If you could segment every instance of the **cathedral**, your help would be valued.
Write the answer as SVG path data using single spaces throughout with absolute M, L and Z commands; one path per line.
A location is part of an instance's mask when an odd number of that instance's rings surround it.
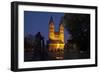
M 55 28 L 53 18 L 51 16 L 49 23 L 49 42 L 50 40 L 49 47 L 49 51 L 56 52 L 54 51 L 62 50 L 63 52 L 64 48 L 64 28 L 62 19 L 59 25 L 59 30 L 57 31 L 55 31 Z

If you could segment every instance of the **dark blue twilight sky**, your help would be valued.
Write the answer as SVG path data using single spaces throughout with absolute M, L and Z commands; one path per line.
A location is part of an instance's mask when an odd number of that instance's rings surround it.
M 40 33 L 44 36 L 45 40 L 48 40 L 49 26 L 49 22 L 51 15 L 53 18 L 53 19 L 55 26 L 55 31 L 58 31 L 59 25 L 60 22 L 62 17 L 64 16 L 64 13 L 60 13 L 50 12 L 38 12 L 28 11 L 24 11 L 24 36 L 28 35 L 29 34 L 35 35 L 37 32 L 42 32 Z M 65 29 L 65 42 L 68 38 L 68 34 L 69 35 L 67 31 Z

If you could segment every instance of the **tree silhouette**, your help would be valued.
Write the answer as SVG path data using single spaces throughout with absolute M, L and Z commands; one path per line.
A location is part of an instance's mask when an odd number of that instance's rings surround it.
M 66 30 L 69 31 L 70 35 L 71 34 L 73 40 L 80 46 L 80 50 L 85 50 L 83 51 L 89 50 L 90 46 L 90 15 L 88 14 L 78 14 L 66 13 L 64 16 L 64 25 Z

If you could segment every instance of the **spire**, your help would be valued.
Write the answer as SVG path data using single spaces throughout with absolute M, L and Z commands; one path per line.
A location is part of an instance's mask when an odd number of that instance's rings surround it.
M 51 15 L 49 23 L 49 25 L 52 21 L 53 23 L 53 17 Z
M 59 28 L 63 26 L 64 26 L 63 23 L 63 16 L 60 21 Z
M 63 18 L 62 16 L 60 22 L 59 27 L 62 23 L 63 25 Z

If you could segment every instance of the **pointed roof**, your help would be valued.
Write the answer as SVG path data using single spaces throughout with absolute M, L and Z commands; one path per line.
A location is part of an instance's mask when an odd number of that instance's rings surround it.
M 63 24 L 63 18 L 62 16 L 60 22 L 59 26 Z
M 63 22 L 63 17 L 61 17 L 60 24 L 64 23 Z
M 51 15 L 49 23 L 49 25 L 52 21 L 53 23 L 53 17 Z

